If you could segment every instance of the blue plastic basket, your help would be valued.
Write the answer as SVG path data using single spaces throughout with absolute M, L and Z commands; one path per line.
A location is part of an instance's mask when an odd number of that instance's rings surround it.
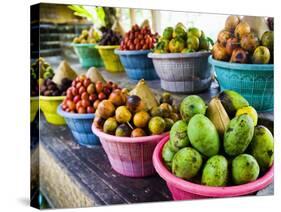
M 121 63 L 122 63 L 129 78 L 133 80 L 138 80 L 142 79 L 149 80 L 155 80 L 159 79 L 159 78 L 154 68 L 153 64 L 152 59 L 147 57 L 147 55 L 152 51 L 148 50 L 126 51 L 115 49 L 115 53 L 120 56 Z
M 234 90 L 238 92 L 248 100 L 249 104 L 253 106 L 256 110 L 260 112 L 265 111 L 273 111 L 274 103 L 273 89 L 274 87 L 274 64 L 241 64 L 225 62 L 219 61 L 214 59 L 210 55 L 209 61 L 213 66 L 218 81 L 222 90 L 229 89 Z
M 81 67 L 88 68 L 93 66 L 96 67 L 103 67 L 104 65 L 100 55 L 97 48 L 96 49 L 96 44 L 72 44 L 77 55 L 78 55 L 80 64 L 83 66 Z
M 81 114 L 71 113 L 63 111 L 61 105 L 59 105 L 57 110 L 60 115 L 65 118 L 65 120 L 73 135 L 79 144 L 88 147 L 92 147 L 100 144 L 99 138 L 94 134 L 93 133 L 91 129 L 93 121 L 95 114 Z

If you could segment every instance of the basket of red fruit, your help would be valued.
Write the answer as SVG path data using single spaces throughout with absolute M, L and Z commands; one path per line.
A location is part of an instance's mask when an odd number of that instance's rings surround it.
M 80 75 L 72 82 L 72 86 L 68 89 L 66 93 L 66 97 L 62 103 L 57 110 L 60 115 L 64 118 L 73 135 L 79 144 L 84 145 L 82 146 L 92 147 L 99 144 L 99 140 L 97 136 L 91 132 L 91 127 L 92 123 L 95 116 L 95 112 L 100 102 L 101 101 L 108 98 L 111 92 L 119 86 L 111 82 L 97 81 L 93 81 L 85 75 Z
M 140 27 L 138 25 L 134 25 L 130 31 L 126 33 L 121 43 L 120 48 L 115 50 L 115 53 L 120 56 L 120 59 L 122 63 L 129 78 L 133 80 L 138 80 L 142 79 L 149 80 L 153 80 L 160 79 L 155 71 L 152 61 L 152 59 L 147 57 L 148 53 L 153 49 L 157 39 L 157 33 L 153 34 L 148 26 Z

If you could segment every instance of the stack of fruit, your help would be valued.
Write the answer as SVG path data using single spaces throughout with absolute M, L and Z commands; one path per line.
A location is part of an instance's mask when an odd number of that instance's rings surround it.
M 225 23 L 225 27 L 218 35 L 216 44 L 213 46 L 212 53 L 214 59 L 224 61 L 228 61 L 234 63 L 245 63 L 264 64 L 273 63 L 273 47 L 274 35 L 273 31 L 265 31 L 260 39 L 254 32 L 251 32 L 251 27 L 247 22 L 243 21 L 237 16 L 229 16 Z
M 150 29 L 149 26 L 140 27 L 136 24 L 133 26 L 132 26 L 131 30 L 126 33 L 122 41 L 120 46 L 120 50 L 149 50 L 154 48 L 154 44 L 156 43 L 158 35 L 157 33 L 153 34 Z
M 93 44 L 97 43 L 100 39 L 101 35 L 100 37 L 100 32 L 99 32 L 93 28 L 92 28 L 88 30 L 85 30 L 87 29 L 82 30 L 81 34 L 73 39 L 73 43 L 80 44 L 87 44 L 85 43 Z
M 31 84 L 30 91 L 30 95 L 31 97 L 38 96 L 39 94 L 39 84 L 38 82 L 39 78 L 38 74 L 39 76 L 39 72 L 38 59 L 37 61 L 31 64 L 30 73 L 30 86 Z
M 62 85 L 57 85 L 53 80 L 49 79 L 44 80 L 40 82 L 40 95 L 43 96 L 65 96 L 66 94 L 66 90 L 71 86 L 72 80 L 71 80 L 67 78 L 63 78 L 61 84 Z
M 105 133 L 114 135 L 118 136 L 129 137 L 139 137 L 151 135 L 158 135 L 163 133 L 169 131 L 174 122 L 178 120 L 179 116 L 176 109 L 173 105 L 173 99 L 169 93 L 164 93 L 161 97 L 159 106 L 155 106 L 149 109 L 148 105 L 147 100 L 143 100 L 137 95 L 128 95 L 125 88 L 124 90 L 117 89 L 109 96 L 108 100 L 103 100 L 98 106 L 96 112 L 96 116 L 94 120 L 94 125 Z
M 107 28 L 103 28 L 101 29 L 102 33 L 102 36 L 99 42 L 97 43 L 100 45 L 120 45 L 122 38 L 123 37 L 119 34 L 115 32 L 111 29 Z
M 155 53 L 187 53 L 199 51 L 209 51 L 210 47 L 210 42 L 212 42 L 210 38 L 206 37 L 203 31 L 198 29 L 199 28 L 192 27 L 187 30 L 183 24 L 182 23 L 178 23 L 175 27 L 176 28 L 171 27 L 167 27 L 164 31 L 161 38 L 157 44 L 154 50 Z
M 110 95 L 112 91 L 119 88 L 118 85 L 112 82 L 103 83 L 102 81 L 92 82 L 89 77 L 88 79 L 85 75 L 81 75 L 76 78 L 72 83 L 71 87 L 68 88 L 66 92 L 66 97 L 62 104 L 62 109 L 67 112 L 84 114 L 87 113 L 95 113 L 96 110 L 99 104 L 102 100 L 107 99 Z
M 182 102 L 180 106 L 180 110 L 183 120 L 177 121 L 172 127 L 170 133 L 170 139 L 164 146 L 162 152 L 162 158 L 167 167 L 175 176 L 197 183 L 208 186 L 223 186 L 244 184 L 255 180 L 266 172 L 273 163 L 273 156 L 274 146 L 273 137 L 271 133 L 265 126 L 257 125 L 257 121 L 258 117 L 256 112 L 240 94 L 227 89 L 211 100 L 207 107 L 204 101 L 198 96 L 194 95 L 186 97 Z

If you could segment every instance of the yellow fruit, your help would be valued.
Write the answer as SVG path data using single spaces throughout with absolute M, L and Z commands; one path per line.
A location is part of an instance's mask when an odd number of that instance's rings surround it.
M 255 126 L 257 125 L 258 117 L 258 115 L 255 109 L 251 106 L 245 106 L 247 107 L 243 107 L 238 110 L 237 109 L 236 116 L 238 116 L 243 114 L 247 114 L 253 119 L 254 125 Z
M 148 112 L 144 111 L 139 111 L 141 112 L 138 112 L 134 115 L 133 120 L 134 125 L 139 128 L 143 128 L 146 127 L 150 119 L 150 116 Z

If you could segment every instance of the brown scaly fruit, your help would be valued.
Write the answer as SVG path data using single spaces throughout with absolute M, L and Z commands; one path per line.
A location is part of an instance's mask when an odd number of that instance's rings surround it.
M 249 52 L 253 52 L 260 44 L 258 37 L 253 33 L 248 33 L 250 34 L 243 35 L 240 41 L 240 44 L 243 49 Z
M 239 44 L 239 40 L 236 38 L 229 38 L 227 41 L 226 46 L 226 50 L 227 54 L 231 56 L 233 51 L 233 50 L 238 48 L 240 43 Z
M 225 25 L 225 30 L 226 30 L 233 33 L 236 27 L 239 23 L 240 22 L 240 18 L 239 17 L 234 15 L 230 15 L 226 20 Z
M 228 39 L 231 38 L 231 33 L 229 31 L 223 30 L 218 34 L 218 36 L 217 41 L 223 46 L 225 47 L 226 44 Z
M 213 97 L 215 98 L 212 98 L 208 105 L 207 114 L 207 116 L 212 122 L 216 128 L 219 134 L 222 136 L 224 133 L 230 120 L 228 115 L 219 98 L 217 97 Z
M 212 55 L 214 59 L 224 61 L 228 61 L 229 59 L 229 55 L 227 53 L 226 48 L 221 45 L 222 44 L 216 43 L 213 47 L 212 51 Z
M 239 39 L 243 37 L 243 35 L 245 35 L 251 32 L 251 30 L 250 26 L 247 22 L 243 21 L 239 23 L 235 29 L 234 33 L 235 37 L 237 37 Z
M 231 57 L 230 62 L 235 63 L 242 63 L 244 64 L 248 62 L 248 52 L 242 49 L 242 48 L 238 48 L 234 50 Z

